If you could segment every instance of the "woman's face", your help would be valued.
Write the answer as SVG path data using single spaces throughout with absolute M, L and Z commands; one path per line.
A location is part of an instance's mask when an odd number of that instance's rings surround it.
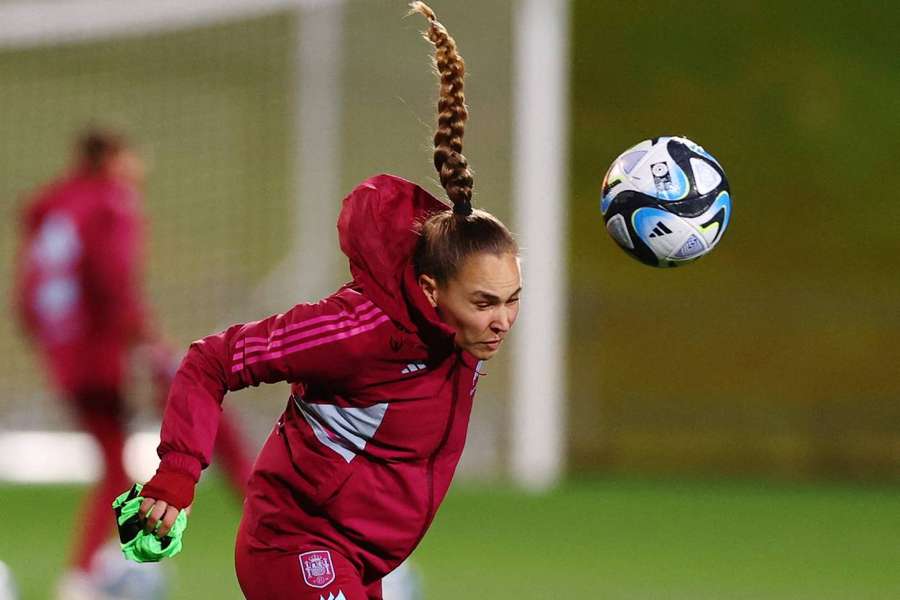
M 421 276 L 419 282 L 429 300 L 445 323 L 456 331 L 456 344 L 480 360 L 488 360 L 496 353 L 517 318 L 521 288 L 521 277 L 518 257 L 510 253 L 499 255 L 488 253 L 470 255 L 454 277 L 441 287 L 428 275 Z
M 146 170 L 144 162 L 135 150 L 128 149 L 123 149 L 109 158 L 106 167 L 107 174 L 116 180 L 120 182 L 138 189 L 142 188 L 145 180 Z

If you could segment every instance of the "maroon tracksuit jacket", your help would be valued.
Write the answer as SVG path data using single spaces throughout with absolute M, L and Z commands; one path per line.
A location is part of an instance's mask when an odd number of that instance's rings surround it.
M 139 271 L 143 221 L 139 208 L 139 200 L 133 189 L 106 178 L 77 172 L 43 189 L 25 208 L 22 219 L 22 242 L 18 253 L 15 301 L 20 321 L 46 359 L 56 384 L 65 391 L 73 393 L 94 389 L 116 389 L 122 382 L 125 353 L 145 325 L 144 309 L 140 300 Z
M 243 520 L 252 547 L 287 551 L 318 544 L 335 549 L 357 565 L 366 584 L 377 581 L 409 555 L 423 537 L 447 491 L 463 448 L 478 375 L 478 360 L 454 346 L 452 331 L 441 322 L 416 283 L 410 259 L 417 239 L 413 224 L 447 207 L 413 183 L 384 174 L 363 182 L 345 200 L 338 224 L 341 248 L 348 257 L 354 281 L 318 303 L 297 305 L 287 312 L 253 323 L 238 325 L 193 343 L 175 378 L 162 426 L 161 467 L 143 493 L 182 508 L 192 500 L 193 484 L 209 461 L 224 393 L 260 383 L 291 382 L 291 397 L 255 464 Z

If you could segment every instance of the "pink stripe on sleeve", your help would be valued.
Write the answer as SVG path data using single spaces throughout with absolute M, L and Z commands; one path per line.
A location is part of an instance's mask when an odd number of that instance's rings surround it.
M 278 336 L 299 329 L 313 326 L 319 323 L 334 321 L 357 317 L 363 312 L 374 306 L 371 301 L 366 301 L 355 307 L 352 311 L 341 311 L 335 314 L 321 316 L 312 318 L 280 328 L 271 331 L 268 338 L 258 337 L 248 337 L 237 341 L 234 348 L 241 349 L 245 344 L 258 343 L 268 343 L 274 340 Z
M 374 307 L 369 312 L 359 315 L 354 319 L 345 319 L 339 322 L 321 326 L 313 329 L 305 330 L 297 334 L 278 340 L 273 340 L 267 344 L 263 345 L 248 345 L 244 348 L 244 352 L 249 355 L 257 352 L 273 350 L 301 340 L 311 338 L 328 331 L 332 331 L 344 328 L 350 325 L 366 321 L 382 313 L 378 308 Z
M 366 324 L 325 337 L 316 339 L 280 350 L 254 356 L 249 358 L 242 364 L 236 364 L 232 366 L 232 373 L 239 372 L 248 366 L 258 362 L 267 361 L 275 359 L 311 348 L 356 336 L 365 332 L 372 330 L 381 324 L 390 320 L 388 316 L 382 315 L 373 321 Z
M 375 305 L 370 301 L 366 301 L 353 308 L 353 312 L 343 311 L 333 315 L 324 315 L 306 320 L 299 323 L 291 324 L 284 328 L 286 333 L 302 328 L 314 325 L 321 322 L 325 322 L 337 320 L 346 317 L 358 317 L 362 312 L 367 311 Z
M 270 339 L 263 337 L 246 337 L 238 341 L 234 346 L 239 349 L 243 347 L 247 343 L 265 343 Z M 283 329 L 277 329 L 272 331 L 272 336 L 278 335 L 279 333 L 283 332 Z

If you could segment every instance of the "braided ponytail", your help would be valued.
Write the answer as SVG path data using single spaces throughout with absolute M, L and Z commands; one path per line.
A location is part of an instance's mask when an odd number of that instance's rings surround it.
M 435 66 L 440 77 L 440 93 L 438 103 L 438 126 L 434 136 L 434 164 L 446 193 L 453 204 L 453 211 L 438 211 L 419 226 L 420 235 L 413 258 L 416 276 L 429 275 L 441 286 L 454 278 L 470 256 L 483 253 L 499 256 L 506 254 L 518 255 L 518 247 L 511 233 L 501 221 L 486 211 L 471 208 L 473 178 L 462 152 L 464 128 L 468 115 L 463 89 L 465 65 L 456 48 L 456 43 L 436 17 L 432 9 L 422 1 L 410 3 L 411 11 L 425 16 L 430 24 L 425 36 L 435 47 Z
M 455 214 L 466 217 L 472 213 L 471 205 L 473 178 L 465 157 L 462 153 L 464 129 L 468 114 L 463 91 L 465 71 L 465 64 L 457 50 L 456 43 L 444 26 L 437 19 L 433 10 L 422 1 L 410 3 L 411 11 L 424 15 L 429 20 L 429 27 L 424 35 L 435 47 L 434 63 L 440 77 L 440 94 L 438 102 L 438 126 L 434 136 L 434 165 L 439 175 L 440 181 L 453 205 Z

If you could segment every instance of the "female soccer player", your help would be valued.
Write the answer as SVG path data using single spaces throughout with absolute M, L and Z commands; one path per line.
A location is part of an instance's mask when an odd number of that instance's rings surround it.
M 237 325 L 193 344 L 175 377 L 163 423 L 159 470 L 142 491 L 146 530 L 165 536 L 180 509 L 190 506 L 200 471 L 208 465 L 224 393 L 259 383 L 291 382 L 291 397 L 255 463 L 236 543 L 236 571 L 243 592 L 249 600 L 380 600 L 380 580 L 410 554 L 424 535 L 446 493 L 463 448 L 481 362 L 495 355 L 516 319 L 521 285 L 517 246 L 507 228 L 491 214 L 471 207 L 473 179 L 461 150 L 467 112 L 463 92 L 464 63 L 447 31 L 427 5 L 416 1 L 411 6 L 430 21 L 426 36 L 436 48 L 436 63 L 441 80 L 434 162 L 453 210 L 412 183 L 390 175 L 378 175 L 357 186 L 344 201 L 338 224 L 340 246 L 349 259 L 353 281 L 318 303 L 297 305 L 287 312 L 257 322 Z
M 80 426 L 98 443 L 103 461 L 103 475 L 87 501 L 77 521 L 69 573 L 60 586 L 61 597 L 93 597 L 89 573 L 98 550 L 113 531 L 109 521 L 110 497 L 129 485 L 122 458 L 127 422 L 123 394 L 128 354 L 137 344 L 147 344 L 156 381 L 167 390 L 171 375 L 172 358 L 153 333 L 142 298 L 140 282 L 143 219 L 139 195 L 145 174 L 141 159 L 120 133 L 98 129 L 87 132 L 75 145 L 74 169 L 40 191 L 24 210 L 17 274 L 16 303 L 22 327 L 33 341 L 54 385 L 72 408 Z M 241 496 L 250 470 L 250 461 L 236 429 L 225 422 L 217 448 Z

